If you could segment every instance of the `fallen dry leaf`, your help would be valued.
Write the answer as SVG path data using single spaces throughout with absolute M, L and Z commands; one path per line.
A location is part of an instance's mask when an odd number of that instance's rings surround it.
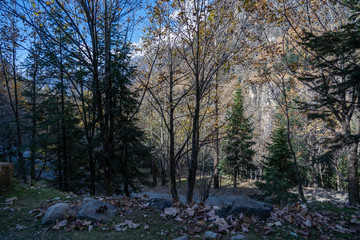
M 12 197 L 5 199 L 5 204 L 9 204 L 9 205 L 13 204 L 13 202 L 18 200 L 19 199 L 15 196 L 16 197 Z
M 21 230 L 27 229 L 27 227 L 19 224 L 16 225 L 16 230 L 20 231 Z
M 63 227 L 67 226 L 68 222 L 68 220 L 63 220 L 59 222 L 51 228 L 54 228 L 52 229 L 58 230 L 62 227 Z
M 85 221 L 82 222 L 82 226 L 87 226 L 91 225 L 92 221 L 83 220 Z
M 175 208 L 171 207 L 169 208 L 165 208 L 164 213 L 166 216 L 175 217 L 178 213 L 179 211 Z
M 312 225 L 310 221 L 308 220 L 307 219 L 304 223 L 305 226 L 307 227 L 311 227 Z

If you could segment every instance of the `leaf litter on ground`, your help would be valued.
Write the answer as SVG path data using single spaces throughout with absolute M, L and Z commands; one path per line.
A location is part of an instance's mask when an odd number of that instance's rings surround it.
M 315 231 L 319 239 L 332 239 L 334 233 L 348 234 L 356 236 L 360 231 L 360 216 L 359 207 L 348 206 L 336 204 L 331 205 L 339 210 L 337 212 L 325 210 L 309 210 L 307 204 L 303 204 L 297 203 L 284 206 L 275 206 L 268 219 L 261 220 L 253 216 L 247 216 L 243 214 L 235 215 L 231 215 L 226 218 L 220 218 L 216 213 L 217 207 L 209 206 L 202 204 L 194 204 L 186 205 L 176 202 L 170 207 L 158 213 L 164 219 L 171 218 L 183 225 L 186 233 L 193 235 L 213 229 L 216 233 L 225 234 L 240 232 L 247 234 L 252 230 L 264 236 L 272 235 L 284 228 L 292 236 L 296 236 L 300 235 L 304 238 L 308 238 Z M 145 209 L 150 207 L 147 199 L 144 200 L 138 197 L 133 198 L 121 197 L 99 197 L 98 200 L 102 200 L 115 206 L 119 209 L 118 214 L 120 215 L 132 209 Z M 95 222 L 92 226 L 90 221 L 68 217 L 66 226 L 62 226 L 66 223 L 61 221 L 52 228 L 59 230 L 63 227 L 66 231 L 81 230 L 85 227 L 89 232 L 95 227 L 100 227 L 109 230 L 103 223 Z M 109 228 L 118 231 L 125 231 L 129 229 L 137 228 L 142 224 L 133 222 L 126 219 L 123 223 L 115 224 Z M 347 209 L 355 210 L 356 211 L 347 218 L 343 210 Z M 43 215 L 46 209 L 39 208 L 32 211 Z M 150 228 L 149 224 L 144 224 L 141 228 L 145 230 Z M 79 207 L 79 200 L 72 205 Z

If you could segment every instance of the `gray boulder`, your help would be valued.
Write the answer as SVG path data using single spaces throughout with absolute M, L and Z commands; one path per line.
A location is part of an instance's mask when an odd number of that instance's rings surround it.
M 218 234 L 214 232 L 210 231 L 206 231 L 203 237 L 205 238 L 203 239 L 216 239 Z
M 184 235 L 174 239 L 172 240 L 188 240 L 189 239 L 187 234 L 184 234 Z
M 162 211 L 166 208 L 167 208 L 171 207 L 173 202 L 171 200 L 158 198 L 154 198 L 154 199 L 149 200 L 149 206 Z
M 264 219 L 270 216 L 270 212 L 272 211 L 273 207 L 271 204 L 247 198 L 240 198 L 236 200 L 235 200 L 229 213 L 230 214 L 234 215 L 242 213 L 250 216 L 253 215 L 260 218 Z
M 82 202 L 83 205 L 85 205 L 89 202 L 96 201 L 95 199 L 89 197 L 85 197 Z
M 230 205 L 227 206 L 222 208 L 216 212 L 216 216 L 217 215 L 221 218 L 223 218 L 227 216 L 227 214 L 228 216 L 231 210 L 232 210 L 232 206 Z
M 101 220 L 108 220 L 114 218 L 117 211 L 117 208 L 111 204 L 96 200 L 94 201 L 90 201 L 83 205 L 81 209 L 78 213 L 79 217 L 86 218 L 90 218 L 98 221 Z
M 42 220 L 42 224 L 48 224 L 46 223 L 56 222 L 56 220 L 63 218 L 68 211 L 70 207 L 69 204 L 65 203 L 58 203 L 48 208 Z

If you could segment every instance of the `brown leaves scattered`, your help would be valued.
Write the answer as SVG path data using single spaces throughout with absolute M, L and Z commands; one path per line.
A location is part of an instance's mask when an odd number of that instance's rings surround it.
M 319 211 L 309 210 L 307 205 L 298 203 L 281 207 L 275 207 L 266 221 L 260 220 L 255 217 L 250 217 L 242 214 L 238 215 L 231 215 L 226 218 L 220 218 L 216 213 L 217 207 L 208 206 L 201 204 L 184 205 L 179 202 L 176 202 L 170 207 L 166 209 L 159 215 L 165 219 L 171 218 L 180 224 L 184 226 L 184 231 L 190 235 L 195 235 L 210 230 L 220 234 L 232 234 L 236 232 L 248 233 L 252 230 L 270 238 L 274 236 L 278 236 L 280 229 L 287 231 L 289 235 L 295 238 L 301 237 L 303 238 L 334 239 L 334 232 L 354 235 L 360 233 L 360 212 L 345 216 L 343 210 L 348 206 L 336 206 L 339 211 L 329 211 L 323 210 Z M 52 229 L 65 229 L 66 231 L 81 230 L 85 229 L 89 231 L 94 227 L 99 227 L 105 230 L 125 231 L 128 229 L 140 228 L 144 230 L 151 228 L 150 222 L 144 223 L 135 223 L 130 220 L 124 220 L 124 222 L 118 224 L 108 225 L 98 222 L 92 224 L 91 221 L 77 219 L 73 216 L 67 216 L 64 220 L 57 223 Z M 149 207 L 148 201 L 137 198 L 118 198 L 114 197 L 108 198 L 103 197 L 103 200 L 119 208 L 119 214 L 124 211 L 131 211 L 131 209 L 136 209 L 140 210 Z M 37 217 L 42 216 L 46 209 L 40 208 L 31 212 L 38 212 Z M 159 235 L 167 235 L 165 230 Z M 107 210 L 99 208 L 99 212 Z
M 16 197 L 12 197 L 5 199 L 5 204 L 10 205 L 14 204 L 12 203 L 18 200 L 19 199 L 15 196 Z
M 52 227 L 53 229 L 58 230 L 62 227 L 66 227 L 68 223 L 68 220 L 64 219 L 66 220 L 63 220 L 57 223 L 56 225 Z
M 305 237 L 309 237 L 309 230 L 312 228 L 317 230 L 317 232 L 322 233 L 321 239 L 329 239 L 329 236 L 326 236 L 326 234 L 332 234 L 332 232 L 336 232 L 349 234 L 353 234 L 360 231 L 359 221 L 358 223 L 355 215 L 352 215 L 350 221 L 345 221 L 346 218 L 344 212 L 335 213 L 334 211 L 309 211 L 306 205 L 297 203 L 295 204 L 283 207 L 275 207 L 273 212 L 271 212 L 271 216 L 266 223 L 267 227 L 263 230 L 266 235 L 274 232 L 272 227 L 280 227 L 284 223 L 288 223 L 294 228 L 294 232 Z M 344 206 L 336 206 L 340 209 L 344 208 Z

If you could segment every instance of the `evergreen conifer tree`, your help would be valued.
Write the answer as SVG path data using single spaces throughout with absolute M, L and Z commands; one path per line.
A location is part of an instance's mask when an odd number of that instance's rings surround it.
M 257 182 L 256 184 L 264 193 L 264 198 L 273 202 L 278 203 L 282 203 L 285 201 L 292 199 L 296 199 L 296 195 L 289 193 L 290 189 L 296 186 L 296 182 L 294 169 L 291 161 L 292 157 L 288 144 L 286 130 L 284 126 L 279 126 L 281 127 L 276 128 L 271 137 L 271 144 L 267 148 L 269 152 L 265 159 L 264 166 L 265 164 L 265 170 L 262 179 L 266 182 Z
M 225 140 L 224 149 L 226 156 L 222 164 L 221 163 L 221 168 L 232 176 L 234 180 L 234 187 L 238 186 L 237 185 L 237 178 L 239 174 L 248 178 L 249 172 L 255 168 L 253 162 L 252 164 L 252 159 L 254 155 L 254 151 L 252 147 L 255 143 L 252 139 L 253 129 L 248 117 L 245 117 L 244 108 L 244 103 L 241 89 L 242 88 L 238 87 L 233 100 L 233 104 L 232 109 L 227 118 L 228 122 L 227 127 L 227 136 Z
M 358 1 L 350 0 L 344 2 L 352 9 L 348 23 L 333 31 L 327 31 L 320 35 L 309 32 L 305 34 L 302 44 L 308 54 L 306 58 L 307 64 L 305 71 L 299 73 L 298 79 L 308 86 L 315 94 L 313 101 L 303 105 L 311 118 L 323 119 L 331 129 L 337 132 L 336 137 L 332 139 L 330 148 L 332 149 L 323 155 L 324 162 L 332 158 L 334 153 L 340 149 L 346 149 L 347 155 L 347 168 L 349 204 L 360 204 L 358 167 L 359 161 L 358 147 L 360 140 L 360 85 L 359 81 L 360 71 L 359 57 L 360 41 L 360 5 Z M 357 126 L 354 131 L 351 126 L 353 121 Z

